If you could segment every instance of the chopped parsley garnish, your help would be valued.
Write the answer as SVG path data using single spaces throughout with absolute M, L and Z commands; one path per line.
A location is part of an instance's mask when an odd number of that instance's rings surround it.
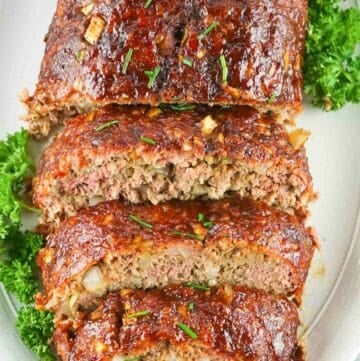
M 169 108 L 179 112 L 182 111 L 193 110 L 195 107 L 195 105 L 191 104 L 184 103 L 180 103 L 178 104 L 172 104 L 162 105 L 168 107 L 170 107 Z
M 130 314 L 127 315 L 126 318 L 129 319 L 135 318 L 142 317 L 150 315 L 150 311 L 148 310 L 142 310 L 144 311 L 140 311 Z
M 195 305 L 192 301 L 190 304 L 189 302 L 188 308 L 190 311 L 194 310 Z
M 218 26 L 218 22 L 217 21 L 213 21 L 212 24 L 210 24 L 199 36 L 198 34 L 198 39 L 201 40 L 206 36 Z
M 214 222 L 210 220 L 206 220 L 205 215 L 203 213 L 199 213 L 198 216 L 198 221 L 202 223 L 202 225 L 206 228 L 211 228 L 214 224 Z
M 203 213 L 199 213 L 198 216 L 198 220 L 199 222 L 203 222 L 205 219 L 205 215 Z
M 124 74 L 125 75 L 127 71 L 128 66 L 131 60 L 133 53 L 133 48 L 130 48 L 127 53 L 125 57 L 123 66 L 122 67 L 122 74 Z
M 193 67 L 193 60 L 189 58 L 185 58 L 187 57 L 183 58 L 182 62 L 186 65 L 190 67 Z
M 219 59 L 222 70 L 222 82 L 225 84 L 227 84 L 228 70 L 225 57 L 223 53 L 222 55 L 220 55 Z
M 150 138 L 143 136 L 142 137 L 141 135 L 140 140 L 150 145 L 156 145 L 156 141 Z
M 312 97 L 312 104 L 327 111 L 340 109 L 347 103 L 360 103 L 360 55 L 357 49 L 360 42 L 360 9 L 355 7 L 346 9 L 339 7 L 340 2 L 336 0 L 311 0 L 309 4 L 309 20 L 305 51 L 303 71 L 304 77 L 304 91 Z
M 80 50 L 76 52 L 75 55 L 76 59 L 79 61 L 83 60 L 85 56 L 86 52 L 85 50 Z
M 148 76 L 149 80 L 147 86 L 149 89 L 152 88 L 155 82 L 155 81 L 161 70 L 161 68 L 160 66 L 156 66 L 153 70 L 148 70 L 143 73 Z
M 174 230 L 173 232 L 172 230 L 172 235 L 187 237 L 199 240 L 200 240 L 204 239 L 200 236 L 196 234 L 180 232 L 181 231 Z
M 183 323 L 177 323 L 177 327 L 178 327 L 184 332 L 191 338 L 195 340 L 198 338 L 198 335 L 189 327 Z
M 96 128 L 95 131 L 98 132 L 103 130 L 112 126 L 120 123 L 120 121 L 118 120 L 114 120 L 107 122 Z
M 204 227 L 207 228 L 211 228 L 212 227 L 214 223 L 212 221 L 208 220 L 209 221 L 205 221 L 203 224 Z
M 193 283 L 189 282 L 182 284 L 186 287 L 191 288 L 203 291 L 206 291 L 210 289 L 208 286 L 201 284 Z
M 129 218 L 133 221 L 137 223 L 143 227 L 146 228 L 152 229 L 154 227 L 151 224 L 145 221 L 134 215 L 129 215 Z
M 274 102 L 277 97 L 275 93 L 272 93 L 270 97 L 268 98 L 267 103 L 270 104 Z
M 145 10 L 146 9 L 151 5 L 152 1 L 153 0 L 146 0 L 145 4 L 144 5 Z

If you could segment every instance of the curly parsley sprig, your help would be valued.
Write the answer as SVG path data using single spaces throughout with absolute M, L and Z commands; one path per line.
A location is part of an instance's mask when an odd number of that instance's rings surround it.
M 360 9 L 356 8 L 341 9 L 338 5 L 340 0 L 309 0 L 309 20 L 308 31 L 305 48 L 305 60 L 303 69 L 304 75 L 304 92 L 312 96 L 312 102 L 315 106 L 320 107 L 327 111 L 340 109 L 347 103 L 360 103 L 360 57 L 356 52 L 356 48 L 360 42 Z
M 6 140 L 0 142 L 0 280 L 8 292 L 12 292 L 25 306 L 20 309 L 17 320 L 17 328 L 24 343 L 43 361 L 50 361 L 54 359 L 49 342 L 53 328 L 53 314 L 36 310 L 32 305 L 34 295 L 39 289 L 39 284 L 34 272 L 36 255 L 45 242 L 41 235 L 28 231 L 21 231 L 21 212 L 23 208 L 32 209 L 21 201 L 19 195 L 22 189 L 25 177 L 32 175 L 34 168 L 33 164 L 27 152 L 28 134 L 24 129 L 8 136 Z

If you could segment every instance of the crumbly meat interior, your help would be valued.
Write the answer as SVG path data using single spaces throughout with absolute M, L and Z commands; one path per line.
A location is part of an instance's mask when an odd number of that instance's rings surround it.
M 75 314 L 78 308 L 88 308 L 96 304 L 99 298 L 110 291 L 115 291 L 126 288 L 141 288 L 148 289 L 162 287 L 172 284 L 181 284 L 189 282 L 214 286 L 226 283 L 260 289 L 273 294 L 290 295 L 295 292 L 301 282 L 291 266 L 281 259 L 253 250 L 245 245 L 241 247 L 234 246 L 224 240 L 216 246 L 208 247 L 201 251 L 177 244 L 170 248 L 153 252 L 149 247 L 142 252 L 121 254 L 111 253 L 100 262 L 83 271 L 62 289 L 54 289 L 47 303 L 46 308 L 55 309 L 60 305 L 65 314 Z M 146 248 L 146 243 L 142 246 Z
M 154 204 L 172 199 L 188 200 L 197 198 L 212 199 L 220 199 L 232 192 L 236 192 L 242 196 L 249 196 L 257 200 L 263 200 L 268 204 L 293 214 L 295 209 L 305 209 L 312 196 L 312 192 L 309 188 L 308 179 L 304 179 L 301 170 L 297 171 L 288 166 L 281 164 L 271 165 L 247 162 L 220 157 L 207 157 L 201 158 L 191 157 L 191 154 L 173 154 L 171 162 L 163 158 L 161 153 L 154 154 L 151 158 L 145 156 L 135 157 L 129 152 L 128 154 L 107 154 L 88 160 L 88 167 L 81 168 L 76 166 L 82 163 L 74 157 L 72 169 L 65 177 L 59 178 L 50 177 L 42 179 L 41 189 L 47 196 L 43 198 L 42 208 L 45 210 L 42 219 L 44 223 L 58 222 L 66 217 L 76 214 L 77 210 L 99 200 L 126 199 L 133 203 L 139 203 L 149 201 Z

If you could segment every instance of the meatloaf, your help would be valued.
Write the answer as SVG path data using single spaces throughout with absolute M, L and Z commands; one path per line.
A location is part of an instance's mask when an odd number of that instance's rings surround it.
M 275 122 L 271 117 L 263 116 L 252 108 L 243 106 L 229 109 L 218 107 L 210 109 L 204 106 L 181 112 L 166 108 L 110 106 L 101 110 L 69 120 L 62 132 L 42 155 L 39 163 L 37 176 L 34 181 L 34 203 L 43 210 L 42 222 L 47 223 L 57 223 L 67 216 L 75 214 L 78 209 L 100 200 L 126 199 L 134 203 L 149 201 L 154 204 L 175 198 L 185 200 L 197 198 L 218 199 L 232 191 L 261 200 L 289 212 L 305 213 L 306 206 L 313 197 L 312 181 L 304 148 L 297 140 L 290 137 L 283 126 Z
M 98 307 L 91 312 L 84 311 L 79 313 L 75 319 L 66 319 L 61 314 L 56 323 L 54 335 L 55 347 L 62 361 L 122 361 L 127 360 L 158 361 L 228 361 L 232 360 L 245 361 L 302 361 L 301 352 L 297 346 L 297 338 L 296 334 L 299 323 L 298 313 L 294 304 L 287 299 L 240 287 L 231 287 L 226 285 L 204 291 L 173 285 L 162 290 L 140 291 L 125 290 L 117 293 L 111 293 L 102 299 Z
M 302 75 L 301 68 L 307 13 L 307 0 L 262 0 L 195 0 L 183 1 L 161 0 L 152 1 L 126 0 L 60 0 L 46 39 L 46 49 L 35 93 L 31 96 L 24 94 L 24 101 L 28 108 L 27 118 L 30 122 L 30 131 L 37 134 L 47 135 L 51 124 L 61 121 L 70 114 L 88 111 L 111 103 L 124 104 L 196 103 L 252 105 L 262 111 L 274 111 L 281 119 L 290 119 L 302 110 Z
M 299 301 L 314 250 L 314 238 L 310 229 L 306 229 L 298 218 L 282 212 L 256 201 L 235 197 L 216 201 L 190 201 L 186 202 L 174 201 L 153 206 L 148 204 L 134 205 L 115 201 L 105 202 L 81 211 L 77 215 L 66 220 L 48 237 L 46 247 L 39 252 L 37 261 L 42 274 L 45 294 L 37 296 L 39 308 L 56 309 L 60 305 L 71 312 L 79 306 L 90 305 L 106 292 L 125 288 L 142 288 L 163 287 L 172 283 L 178 284 L 186 282 L 215 285 L 225 282 L 253 287 L 277 294 L 294 295 Z

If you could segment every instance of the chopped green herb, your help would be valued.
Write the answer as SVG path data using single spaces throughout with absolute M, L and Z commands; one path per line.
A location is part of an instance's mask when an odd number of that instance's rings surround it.
M 188 308 L 190 311 L 194 310 L 195 304 L 191 302 L 190 304 L 189 302 Z
M 140 311 L 130 314 L 127 315 L 126 318 L 129 319 L 135 318 L 142 317 L 150 315 L 150 311 L 148 310 L 143 310 L 145 311 Z
M 168 107 L 176 111 L 182 111 L 193 110 L 195 107 L 195 105 L 191 104 L 184 103 L 180 103 L 178 104 L 174 104 L 162 105 Z
M 203 291 L 206 291 L 210 289 L 208 286 L 200 284 L 188 282 L 183 284 L 186 288 L 187 287 Z
M 154 227 L 151 224 L 146 222 L 134 215 L 129 215 L 129 218 L 133 221 L 146 228 L 152 229 Z
M 177 327 L 178 327 L 184 332 L 191 338 L 195 340 L 199 337 L 198 336 L 193 330 L 183 323 L 177 323 Z
M 199 213 L 198 216 L 198 220 L 199 222 L 203 222 L 205 219 L 205 215 L 203 213 Z
M 225 57 L 224 54 L 222 54 L 219 59 L 221 65 L 222 71 L 222 82 L 225 84 L 227 84 L 228 70 Z
M 144 5 L 145 10 L 146 9 L 151 5 L 152 1 L 153 0 L 146 0 L 145 4 Z
M 212 22 L 200 35 L 198 35 L 198 39 L 201 40 L 212 31 L 218 26 L 218 22 L 216 21 Z
M 198 216 L 198 221 L 202 223 L 205 228 L 211 228 L 213 226 L 214 222 L 210 220 L 206 220 L 205 215 L 203 213 L 199 213 Z
M 149 79 L 147 86 L 149 89 L 152 88 L 155 82 L 156 78 L 159 74 L 161 70 L 160 66 L 156 66 L 153 70 L 149 70 L 144 72 L 148 77 Z
M 193 60 L 189 58 L 183 58 L 182 62 L 186 65 L 190 67 L 193 67 Z
M 304 91 L 311 96 L 313 105 L 320 107 L 327 111 L 340 109 L 347 103 L 360 103 L 360 53 L 358 52 L 360 40 L 360 9 L 355 7 L 345 9 L 339 6 L 343 3 L 337 0 L 311 0 L 309 4 L 309 20 L 305 51 L 303 71 L 304 77 Z
M 272 93 L 270 97 L 269 99 L 268 97 L 267 103 L 271 104 L 272 103 L 274 102 L 277 97 L 275 93 Z
M 120 123 L 120 121 L 118 120 L 114 120 L 107 122 L 96 128 L 95 131 L 98 132 L 103 130 L 112 126 Z
M 178 236 L 182 236 L 191 238 L 199 240 L 202 240 L 202 237 L 198 235 L 189 233 L 186 233 L 174 230 L 172 233 L 174 235 Z
M 204 227 L 207 228 L 211 228 L 212 227 L 214 223 L 212 221 L 208 220 L 209 221 L 205 221 L 203 224 Z
M 223 157 L 222 160 L 225 161 L 231 161 L 231 158 L 227 157 Z
M 127 69 L 133 54 L 133 48 L 130 48 L 127 53 L 125 57 L 123 66 L 122 67 L 122 74 L 126 75 Z
M 76 59 L 79 61 L 83 60 L 85 56 L 86 52 L 85 50 L 80 50 L 76 52 L 75 55 Z
M 140 140 L 150 145 L 156 145 L 156 141 L 150 138 L 143 136 L 142 137 L 141 135 Z

